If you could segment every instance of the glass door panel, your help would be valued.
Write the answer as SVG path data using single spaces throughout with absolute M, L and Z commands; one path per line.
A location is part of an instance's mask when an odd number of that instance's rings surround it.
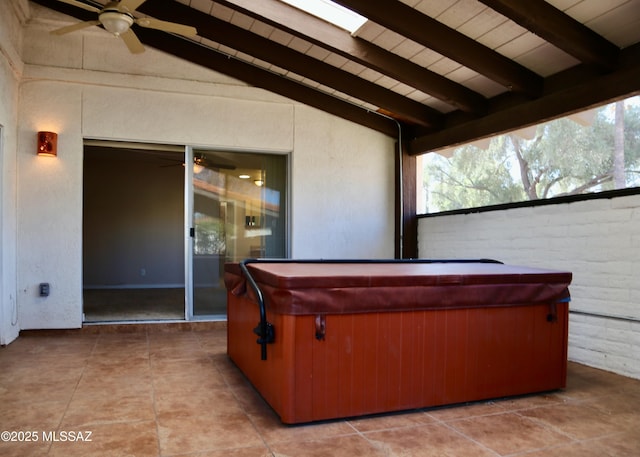
M 287 157 L 282 155 L 212 151 L 193 149 L 193 160 L 192 199 L 193 203 L 192 229 L 192 296 L 193 316 L 226 316 L 226 291 L 223 280 L 225 262 L 236 262 L 246 258 L 284 258 L 287 253 L 286 233 L 287 221 L 286 207 L 287 197 Z

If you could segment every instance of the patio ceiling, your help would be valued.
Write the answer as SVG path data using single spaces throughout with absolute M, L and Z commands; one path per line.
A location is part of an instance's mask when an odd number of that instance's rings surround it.
M 640 92 L 640 0 L 385 0 L 336 0 L 340 4 L 370 19 L 354 35 L 277 0 L 147 0 L 137 10 L 139 15 L 196 26 L 199 35 L 193 40 L 137 26 L 133 28 L 142 43 L 256 86 L 306 104 L 395 137 L 400 126 L 409 154 L 416 155 L 526 126 Z M 55 0 L 31 0 L 37 3 L 81 20 L 94 20 L 96 14 Z M 88 4 L 100 7 L 107 1 L 84 0 Z

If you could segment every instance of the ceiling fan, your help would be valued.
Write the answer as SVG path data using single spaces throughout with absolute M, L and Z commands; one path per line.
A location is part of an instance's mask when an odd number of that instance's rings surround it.
M 217 170 L 223 169 L 226 170 L 234 170 L 237 168 L 235 164 L 222 158 L 211 154 L 208 156 L 204 154 L 195 154 L 193 157 L 193 169 L 195 174 L 199 173 L 205 168 Z M 178 166 L 184 166 L 185 162 L 180 158 L 161 157 L 157 156 L 158 160 L 173 162 L 172 164 L 162 165 L 159 168 L 164 168 Z
M 135 11 L 145 0 L 116 0 L 110 1 L 101 9 L 77 0 L 57 0 L 98 14 L 98 20 L 81 22 L 52 31 L 53 34 L 60 35 L 83 29 L 95 25 L 101 25 L 106 30 L 116 36 L 122 38 L 130 52 L 135 54 L 144 52 L 144 47 L 131 28 L 134 23 L 142 27 L 150 28 L 186 36 L 194 36 L 198 33 L 194 27 L 160 20 L 148 17 L 136 18 L 132 15 Z

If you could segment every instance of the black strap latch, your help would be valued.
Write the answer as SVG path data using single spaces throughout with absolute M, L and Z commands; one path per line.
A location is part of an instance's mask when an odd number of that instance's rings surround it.
M 551 323 L 553 323 L 557 322 L 557 308 L 555 303 L 551 303 L 550 306 L 550 311 L 547 315 L 547 321 Z
M 324 315 L 316 315 L 315 320 L 315 338 L 319 341 L 321 341 L 325 339 L 326 327 L 326 319 Z

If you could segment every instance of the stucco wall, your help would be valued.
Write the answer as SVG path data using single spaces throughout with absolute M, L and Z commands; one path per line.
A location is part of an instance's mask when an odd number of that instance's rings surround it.
M 420 218 L 419 223 L 419 253 L 422 258 L 463 257 L 471 258 L 488 257 L 508 263 L 571 271 L 574 279 L 570 288 L 572 298 L 569 331 L 569 358 L 575 361 L 640 379 L 640 282 L 637 277 L 640 267 L 640 194 L 609 199 L 599 199 L 563 204 L 467 214 Z
M 23 67 L 19 51 L 22 45 L 21 23 L 26 13 L 26 1 L 0 1 L 0 248 L 0 345 L 7 344 L 17 337 L 19 329 L 18 318 L 16 280 L 16 197 L 17 188 L 16 169 L 16 135 L 18 112 L 18 100 L 19 82 Z
M 296 106 L 295 111 L 294 153 L 292 157 L 292 201 L 293 205 L 292 224 L 292 258 L 394 258 L 393 206 L 394 202 L 394 148 L 392 139 L 382 140 L 386 145 L 381 147 L 377 134 L 334 117 L 303 106 Z
M 81 326 L 82 290 L 82 155 L 84 138 L 184 144 L 229 150 L 291 153 L 291 257 L 392 257 L 394 240 L 393 205 L 393 139 L 319 111 L 172 58 L 150 48 L 140 56 L 130 56 L 123 44 L 96 28 L 62 37 L 50 37 L 49 30 L 63 25 L 62 17 L 32 4 L 33 18 L 24 29 L 23 59 L 26 67 L 21 81 L 17 143 L 18 179 L 18 223 L 19 227 L 17 277 L 21 328 L 68 328 Z M 44 158 L 35 156 L 35 131 L 52 129 L 58 133 L 58 158 Z M 40 282 L 51 282 L 51 296 L 41 299 L 36 291 Z

